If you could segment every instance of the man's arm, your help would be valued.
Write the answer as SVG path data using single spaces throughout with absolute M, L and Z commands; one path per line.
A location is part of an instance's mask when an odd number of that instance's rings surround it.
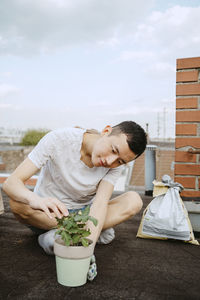
M 54 212 L 57 217 L 61 217 L 61 215 L 68 215 L 68 211 L 65 206 L 62 202 L 55 198 L 47 197 L 40 197 L 35 193 L 29 190 L 25 187 L 24 182 L 40 170 L 32 163 L 32 161 L 28 158 L 26 158 L 8 178 L 3 185 L 3 189 L 13 200 L 24 203 L 30 205 L 34 209 L 39 209 L 45 212 L 48 217 L 52 218 L 50 210 Z
M 112 194 L 114 187 L 112 184 L 107 181 L 103 180 L 102 180 L 99 185 L 94 202 L 91 206 L 90 213 L 91 216 L 96 218 L 98 221 L 98 225 L 94 226 L 92 222 L 90 221 L 89 220 L 88 227 L 91 231 L 91 235 L 88 237 L 95 243 L 96 243 L 103 227 L 105 220 L 107 212 L 107 210 L 108 202 Z

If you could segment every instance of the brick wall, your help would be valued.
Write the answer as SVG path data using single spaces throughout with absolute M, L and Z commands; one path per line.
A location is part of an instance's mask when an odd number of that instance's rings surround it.
M 1 147 L 3 149 L 0 149 L 0 155 L 2 162 L 2 164 L 0 164 L 0 173 L 9 173 L 13 172 L 16 168 L 28 155 L 33 148 L 32 146 L 22 147 L 15 147 L 9 146 L 8 149 L 4 149 Z
M 176 88 L 176 141 L 175 145 L 176 149 L 175 154 L 175 168 L 174 170 L 175 180 L 181 183 L 185 188 L 181 195 L 189 200 L 200 200 L 200 154 L 194 154 L 200 150 L 200 71 L 200 56 L 195 58 L 191 58 L 177 59 Z M 187 151 L 192 148 L 193 153 Z
M 156 151 L 156 178 L 157 180 L 161 180 L 163 175 L 168 174 L 173 180 L 174 178 L 174 169 L 173 171 L 174 165 L 174 159 L 175 153 L 174 149 L 172 149 L 168 147 L 163 147 L 165 146 L 159 147 L 159 145 Z M 139 187 L 145 189 L 145 156 L 143 153 L 135 162 L 131 179 L 130 184 L 136 189 Z
M 175 151 L 170 149 L 166 149 L 158 148 L 156 152 L 156 179 L 160 181 L 161 181 L 163 175 L 167 174 L 168 175 L 173 179 L 174 179 L 174 167 Z
M 145 157 L 144 152 L 140 157 L 136 159 L 133 168 L 133 170 L 131 179 L 130 184 L 134 186 L 135 187 L 143 187 L 144 190 L 145 182 Z

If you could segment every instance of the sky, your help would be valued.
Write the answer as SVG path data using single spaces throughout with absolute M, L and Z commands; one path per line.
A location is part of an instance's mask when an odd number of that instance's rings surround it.
M 0 127 L 20 129 L 53 129 L 70 126 L 80 126 L 86 128 L 94 128 L 101 130 L 107 125 L 114 125 L 126 120 L 132 120 L 138 123 L 145 129 L 147 123 L 150 137 L 173 138 L 175 134 L 175 93 L 176 59 L 179 58 L 200 56 L 200 0 L 194 0 L 62 0 L 1 0 L 0 11 Z

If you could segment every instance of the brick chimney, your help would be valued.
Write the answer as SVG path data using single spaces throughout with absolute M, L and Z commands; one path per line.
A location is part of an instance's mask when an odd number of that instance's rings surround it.
M 175 145 L 176 149 L 175 154 L 175 168 L 174 170 L 175 180 L 183 185 L 185 189 L 181 194 L 184 200 L 200 200 L 200 57 L 191 58 L 177 59 L 176 88 L 176 141 Z

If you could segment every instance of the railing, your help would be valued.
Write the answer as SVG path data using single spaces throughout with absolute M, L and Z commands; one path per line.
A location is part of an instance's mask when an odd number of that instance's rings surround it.
M 25 180 L 25 185 L 32 187 L 34 187 L 36 185 L 38 177 L 39 176 L 35 175 L 33 176 L 29 179 L 26 181 Z M 10 173 L 0 173 L 0 188 L 4 182 L 10 175 Z
M 188 151 L 190 154 L 200 154 L 200 149 L 196 149 L 194 150 L 193 148 L 189 148 Z

